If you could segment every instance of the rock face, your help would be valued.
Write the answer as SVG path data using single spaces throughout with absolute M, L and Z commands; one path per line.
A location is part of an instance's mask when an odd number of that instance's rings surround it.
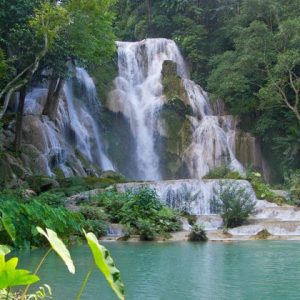
M 241 162 L 245 166 L 250 166 L 258 170 L 263 174 L 264 178 L 269 183 L 271 179 L 271 171 L 269 166 L 263 155 L 260 141 L 251 134 L 250 133 L 237 130 L 235 137 L 235 152 L 237 157 Z
M 162 166 L 164 166 L 161 171 L 163 175 L 163 178 L 184 178 L 185 176 L 182 166 L 182 157 L 187 147 L 191 144 L 193 132 L 191 123 L 188 117 L 193 115 L 192 109 L 189 104 L 188 97 L 182 79 L 177 74 L 177 63 L 168 60 L 163 62 L 162 75 L 163 93 L 165 100 L 164 106 L 162 106 L 158 122 L 159 124 L 158 137 L 160 148 L 158 151 L 160 154 L 160 161 Z

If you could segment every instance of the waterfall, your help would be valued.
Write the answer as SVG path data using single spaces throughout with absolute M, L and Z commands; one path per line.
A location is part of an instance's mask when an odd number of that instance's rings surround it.
M 174 61 L 177 65 L 177 74 L 181 77 L 193 114 L 190 120 L 193 131 L 192 143 L 187 148 L 182 156 L 182 160 L 188 170 L 190 178 L 201 178 L 212 169 L 221 165 L 228 165 L 231 169 L 242 172 L 243 168 L 236 158 L 233 151 L 232 130 L 221 124 L 227 123 L 219 117 L 212 115 L 212 110 L 210 106 L 207 94 L 200 87 L 190 80 L 184 60 L 175 42 L 167 39 L 148 39 L 138 42 L 117 42 L 118 50 L 118 63 L 119 73 L 115 81 L 115 88 L 111 93 L 108 105 L 109 109 L 116 113 L 122 113 L 129 121 L 132 134 L 136 141 L 136 159 L 138 167 L 136 178 L 146 180 L 161 180 L 160 154 L 157 149 L 157 137 L 160 125 L 159 120 L 161 110 L 165 102 L 162 83 L 162 69 L 164 61 L 169 60 Z
M 99 127 L 95 120 L 95 114 L 100 112 L 99 102 L 97 99 L 96 87 L 92 79 L 84 69 L 76 67 L 76 78 L 82 87 L 86 95 L 85 102 L 83 102 L 75 98 L 73 92 L 73 83 L 70 79 L 65 85 L 64 88 L 67 104 L 70 123 L 70 127 L 75 134 L 75 138 L 76 146 L 79 150 L 91 163 L 95 162 L 101 166 L 102 170 L 114 170 L 114 167 L 104 152 L 102 145 Z
M 159 168 L 159 157 L 155 150 L 155 134 L 159 112 L 163 104 L 162 93 L 161 74 L 163 61 L 168 60 L 173 60 L 178 62 L 178 73 L 185 77 L 186 72 L 182 58 L 176 44 L 172 41 L 164 39 L 148 39 L 144 41 L 135 43 L 125 42 L 118 42 L 118 61 L 119 75 L 115 80 L 116 89 L 112 92 L 109 105 L 111 109 L 116 112 L 121 112 L 128 118 L 133 136 L 135 137 L 137 146 L 136 153 L 138 172 L 137 177 L 141 179 L 153 179 L 157 180 L 161 179 Z
M 114 166 L 106 155 L 101 138 L 101 134 L 99 126 L 100 110 L 100 104 L 97 98 L 96 88 L 92 79 L 84 69 L 76 67 L 74 77 L 68 80 L 65 84 L 63 89 L 64 93 L 63 97 L 59 100 L 58 113 L 54 123 L 46 116 L 41 116 L 46 101 L 47 93 L 47 89 L 40 87 L 33 88 L 27 95 L 25 101 L 25 128 L 28 128 L 29 134 L 24 136 L 24 143 L 31 144 L 38 149 L 43 157 L 42 161 L 46 163 L 41 173 L 50 176 L 54 176 L 54 170 L 59 169 L 65 177 L 77 175 L 81 176 L 94 175 L 100 175 L 96 166 L 102 170 L 114 170 Z M 36 124 L 38 138 L 30 139 L 30 132 Z M 76 87 L 80 92 L 75 93 Z

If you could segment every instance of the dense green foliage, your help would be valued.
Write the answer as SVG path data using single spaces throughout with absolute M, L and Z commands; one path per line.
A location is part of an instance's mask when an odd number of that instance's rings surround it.
M 246 221 L 250 214 L 255 213 L 255 203 L 250 193 L 245 189 L 235 184 L 222 184 L 216 192 L 216 194 L 211 201 L 211 211 L 217 214 L 221 214 L 223 220 L 223 224 L 225 228 L 229 228 L 236 227 L 242 225 Z
M 2 225 L 0 221 L 0 243 L 9 244 L 18 248 L 28 248 L 36 246 L 43 246 L 43 240 L 36 230 L 36 226 L 49 228 L 57 232 L 62 239 L 69 243 L 75 241 L 75 238 L 83 238 L 81 227 L 87 231 L 92 231 L 99 237 L 106 235 L 109 223 L 120 223 L 124 225 L 125 229 L 125 235 L 135 234 L 139 234 L 142 240 L 151 240 L 159 236 L 168 237 L 169 233 L 176 231 L 181 229 L 181 222 L 178 214 L 169 208 L 161 204 L 156 193 L 152 190 L 146 188 L 135 192 L 120 193 L 114 190 L 103 191 L 99 190 L 99 195 L 91 199 L 84 200 L 75 212 L 70 211 L 65 208 L 65 194 L 60 191 L 45 192 L 38 195 L 29 195 L 22 191 L 17 191 L 5 190 L 0 193 L 0 211 L 2 219 Z M 13 239 L 13 243 L 9 242 Z
M 28 90 L 35 84 L 48 83 L 48 93 L 46 102 L 42 114 L 49 116 L 52 121 L 56 119 L 58 106 L 65 79 L 73 75 L 74 68 L 71 66 L 78 65 L 98 69 L 109 64 L 115 51 L 115 37 L 112 26 L 114 16 L 113 9 L 116 0 L 65 0 L 61 1 L 23 0 L 19 1 L 13 0 L 2 0 L 0 6 L 0 122 L 10 111 L 12 100 L 16 100 L 16 95 L 19 91 L 19 98 L 16 116 L 15 137 L 10 146 L 17 154 L 21 149 L 23 129 L 24 104 Z M 102 76 L 104 81 L 106 76 Z
M 22 198 L 22 196 L 16 193 L 7 193 L 3 192 L 0 196 L 0 212 L 10 219 L 16 231 L 16 238 L 14 242 L 14 246 L 19 248 L 37 246 L 43 245 L 41 237 L 38 234 L 35 228 L 38 226 L 47 227 L 57 231 L 64 240 L 69 241 L 72 235 L 80 235 L 80 226 L 83 225 L 83 217 L 79 214 L 70 212 L 62 206 L 58 207 L 53 207 L 42 201 L 39 197 L 33 198 L 28 202 Z M 9 243 L 10 238 L 5 232 L 5 228 L 1 228 L 0 243 Z
M 212 94 L 210 98 L 222 98 L 225 102 L 231 113 L 241 117 L 241 127 L 253 133 L 263 141 L 263 148 L 274 170 L 283 177 L 285 169 L 300 167 L 300 150 L 299 146 L 300 128 L 299 76 L 300 38 L 300 4 L 299 0 L 294 1 L 272 0 L 230 0 L 222 1 L 214 0 L 210 1 L 198 0 L 189 1 L 183 0 L 135 0 L 118 2 L 118 16 L 115 26 L 119 39 L 132 40 L 155 37 L 162 37 L 174 39 L 180 47 L 190 66 L 192 77 Z
M 0 53 L 0 64 L 1 78 L 6 77 L 14 76 L 14 69 L 18 72 L 29 65 L 34 59 L 36 54 L 43 43 L 43 34 L 45 30 L 49 35 L 49 49 L 47 49 L 47 53 L 43 59 L 41 68 L 47 68 L 55 72 L 59 75 L 66 73 L 66 62 L 70 59 L 82 61 L 86 64 L 98 64 L 109 58 L 114 50 L 114 36 L 111 25 L 113 18 L 112 6 L 115 2 L 112 0 L 98 0 L 88 1 L 68 0 L 60 1 L 60 5 L 55 1 L 42 1 L 38 0 L 20 1 L 9 1 L 3 0 L 0 7 L 2 13 L 0 17 L 1 30 L 0 32 L 1 40 L 0 45 L 2 49 Z M 7 70 L 11 71 L 4 76 Z
M 94 199 L 93 204 L 103 208 L 111 222 L 120 223 L 126 225 L 128 230 L 127 231 L 131 233 L 140 234 L 141 239 L 146 240 L 152 240 L 157 236 L 167 236 L 169 232 L 173 232 L 181 229 L 181 223 L 178 215 L 172 210 L 161 203 L 155 191 L 147 188 L 144 188 L 137 191 L 129 191 L 122 194 L 112 190 L 101 194 Z

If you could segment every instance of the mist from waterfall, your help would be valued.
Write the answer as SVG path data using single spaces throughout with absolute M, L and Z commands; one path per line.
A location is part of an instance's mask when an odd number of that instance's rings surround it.
M 115 89 L 111 92 L 108 106 L 110 110 L 116 113 L 122 113 L 129 121 L 132 134 L 136 142 L 136 164 L 138 168 L 136 178 L 146 180 L 160 180 L 162 177 L 161 173 L 160 158 L 156 145 L 157 141 L 158 121 L 165 99 L 163 95 L 162 76 L 162 69 L 164 61 L 169 60 L 176 62 L 177 66 L 177 73 L 182 79 L 188 98 L 189 104 L 193 111 L 193 116 L 189 118 L 193 129 L 192 143 L 185 151 L 182 158 L 183 163 L 188 170 L 190 178 L 201 178 L 214 168 L 221 165 L 228 165 L 231 169 L 242 172 L 243 168 L 234 155 L 233 149 L 232 128 L 226 125 L 232 119 L 224 117 L 213 116 L 207 95 L 202 88 L 189 79 L 188 71 L 183 58 L 175 42 L 167 39 L 147 39 L 139 42 L 117 42 L 118 50 L 118 63 L 119 73 L 115 81 Z

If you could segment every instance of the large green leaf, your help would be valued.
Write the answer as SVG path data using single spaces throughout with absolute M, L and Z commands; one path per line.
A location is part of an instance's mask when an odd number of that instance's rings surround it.
M 2 210 L 1 212 L 2 215 L 1 220 L 2 224 L 7 233 L 10 237 L 12 241 L 15 241 L 16 237 L 16 230 L 14 225 L 10 217 L 8 217 Z
M 92 233 L 84 233 L 86 238 L 89 246 L 92 252 L 94 257 L 95 263 L 106 279 L 109 283 L 111 287 L 118 297 L 119 299 L 124 300 L 125 298 L 125 290 L 124 285 L 121 279 L 120 272 L 116 267 L 113 260 L 108 251 L 105 247 L 99 244 L 96 236 Z
M 15 286 L 32 284 L 38 281 L 39 281 L 39 277 L 35 275 L 31 274 L 31 272 L 27 270 L 20 269 L 16 269 L 18 262 L 18 258 L 16 257 L 12 258 L 6 262 L 4 256 L 0 254 L 0 289 L 10 288 Z
M 71 257 L 70 253 L 65 245 L 55 232 L 50 229 L 46 228 L 46 233 L 42 228 L 38 227 L 37 226 L 37 231 L 41 234 L 45 236 L 49 242 L 54 251 L 60 256 L 65 263 L 70 273 L 74 274 L 75 272 L 75 267 Z

